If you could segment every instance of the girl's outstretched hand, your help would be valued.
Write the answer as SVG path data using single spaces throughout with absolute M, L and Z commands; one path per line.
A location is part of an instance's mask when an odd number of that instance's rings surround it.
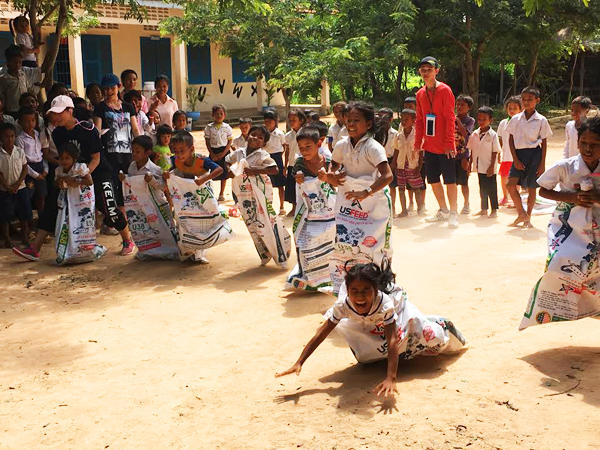
M 386 397 L 391 396 L 393 397 L 398 391 L 396 385 L 396 381 L 391 379 L 386 378 L 383 382 L 376 386 L 375 391 L 375 395 Z
M 295 363 L 291 368 L 285 371 L 281 372 L 275 374 L 275 377 L 280 377 L 288 375 L 294 373 L 297 375 L 299 375 L 301 371 L 302 367 L 302 365 L 298 363 Z

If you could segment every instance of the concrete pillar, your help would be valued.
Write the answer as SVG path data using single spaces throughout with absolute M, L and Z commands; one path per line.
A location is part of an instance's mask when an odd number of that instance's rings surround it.
M 172 46 L 173 55 L 172 92 L 173 96 L 181 109 L 186 110 L 192 106 L 187 104 L 186 96 L 187 80 L 187 67 L 186 48 L 183 43 L 177 43 Z
M 261 78 L 257 78 L 256 82 L 257 94 L 257 110 L 262 112 L 262 108 L 264 104 L 264 90 L 263 79 Z
M 330 92 L 329 85 L 327 80 L 323 79 L 321 82 L 321 115 L 325 115 L 329 114 L 330 110 Z
M 85 97 L 85 89 L 83 71 L 83 62 L 82 53 L 81 38 L 80 34 L 75 36 L 68 36 L 68 42 L 69 60 L 71 84 L 71 89 L 78 93 L 81 97 Z

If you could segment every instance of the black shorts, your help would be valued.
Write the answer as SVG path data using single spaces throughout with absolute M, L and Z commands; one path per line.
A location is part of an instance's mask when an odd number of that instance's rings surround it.
M 469 173 L 465 170 L 463 169 L 462 164 L 461 164 L 464 158 L 460 158 L 462 159 L 455 159 L 456 163 L 456 184 L 462 186 L 468 186 L 468 181 Z
M 14 193 L 14 194 L 8 191 L 0 191 L 0 223 L 10 223 L 15 217 L 22 221 L 31 221 L 32 219 L 31 199 L 27 188 L 23 188 Z
M 396 188 L 398 185 L 397 175 L 396 170 L 392 170 L 392 173 L 393 177 L 391 182 L 389 185 L 390 188 Z M 393 159 L 391 156 L 389 159 L 388 157 L 388 164 L 390 164 L 390 166 Z
M 284 172 L 282 152 L 270 154 L 270 157 L 276 162 L 278 169 L 278 173 L 274 175 L 269 175 L 272 183 L 273 187 L 284 187 L 286 183 L 286 178 Z
M 293 204 L 297 203 L 296 202 L 296 182 L 295 177 L 293 173 L 293 167 L 288 165 L 287 170 L 285 190 L 285 194 L 284 198 L 286 202 Z
M 456 159 L 444 154 L 437 154 L 426 151 L 424 156 L 427 178 L 427 182 L 430 184 L 439 183 L 442 176 L 443 178 L 444 184 L 456 184 Z
M 225 157 L 228 155 L 225 155 L 222 159 L 218 160 L 212 160 L 223 169 L 223 173 L 219 176 L 214 179 L 216 180 L 224 180 L 228 178 L 228 170 L 227 166 L 225 162 Z M 225 147 L 219 147 L 217 148 L 213 148 L 213 152 L 218 153 L 219 153 L 225 150 Z
M 524 170 L 517 170 L 514 163 L 511 168 L 509 174 L 509 178 L 518 178 L 518 185 L 527 188 L 538 188 L 537 179 L 537 171 L 541 162 L 542 156 L 541 146 L 536 148 L 516 149 L 516 155 L 520 162 L 525 166 Z
M 113 183 L 117 202 L 119 206 L 124 206 L 122 191 L 122 184 L 118 177 L 119 171 L 121 171 L 126 175 L 132 160 L 132 153 L 106 153 L 106 157 L 111 166 L 113 170 Z

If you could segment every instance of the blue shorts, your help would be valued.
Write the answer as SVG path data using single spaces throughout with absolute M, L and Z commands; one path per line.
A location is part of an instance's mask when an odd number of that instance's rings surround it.
M 438 154 L 425 151 L 424 160 L 424 164 L 426 168 L 427 182 L 431 184 L 439 183 L 442 176 L 443 178 L 444 184 L 456 184 L 456 159 L 444 154 Z
M 518 185 L 527 188 L 538 188 L 537 179 L 537 171 L 541 162 L 542 156 L 541 146 L 536 148 L 516 149 L 516 155 L 520 162 L 525 166 L 524 170 L 517 170 L 514 163 L 511 168 L 509 174 L 509 178 L 518 178 Z

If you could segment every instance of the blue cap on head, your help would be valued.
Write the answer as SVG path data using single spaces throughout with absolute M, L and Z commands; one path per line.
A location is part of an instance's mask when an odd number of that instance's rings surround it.
M 110 73 L 112 74 L 108 74 L 104 75 L 101 81 L 101 87 L 105 88 L 109 87 L 118 86 L 120 85 L 120 81 L 118 77 L 114 74 Z

